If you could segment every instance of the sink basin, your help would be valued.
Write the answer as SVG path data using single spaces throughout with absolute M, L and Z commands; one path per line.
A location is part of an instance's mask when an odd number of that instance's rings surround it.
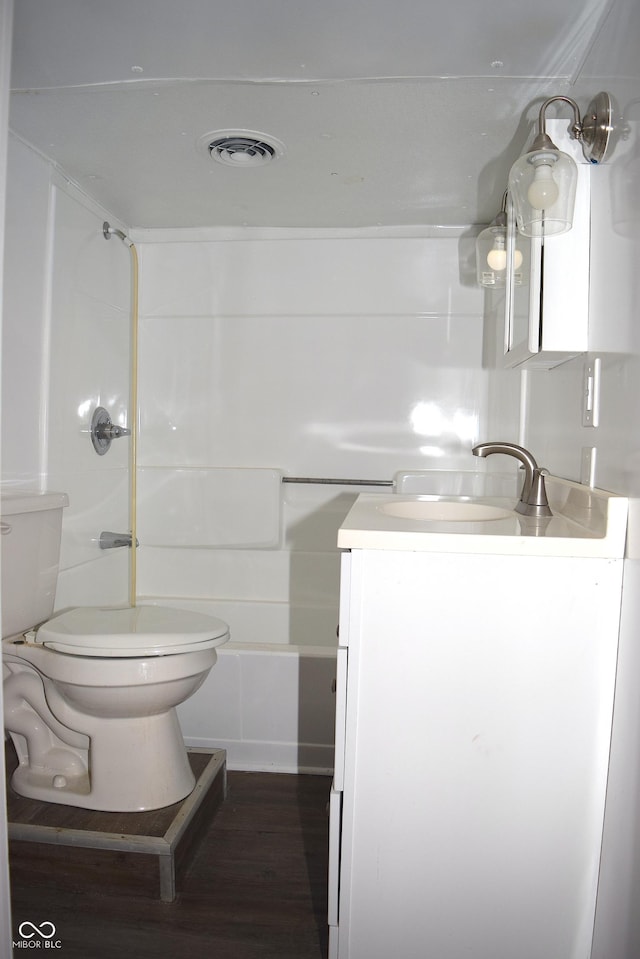
M 624 555 L 627 538 L 628 500 L 624 497 L 549 475 L 545 479 L 553 516 L 542 518 L 524 516 L 515 511 L 516 499 L 512 496 L 458 496 L 451 494 L 361 493 L 343 521 L 338 534 L 338 548 L 353 550 L 390 550 L 452 553 L 479 553 L 507 556 L 560 556 L 602 558 L 619 558 Z
M 387 515 L 399 518 L 427 522 L 488 522 L 513 517 L 513 511 L 500 507 L 481 503 L 432 500 L 413 500 L 388 502 L 380 506 L 380 510 Z

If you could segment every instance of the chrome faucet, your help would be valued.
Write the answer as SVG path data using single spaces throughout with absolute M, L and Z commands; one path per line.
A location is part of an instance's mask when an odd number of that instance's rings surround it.
M 525 477 L 519 502 L 515 508 L 516 512 L 528 516 L 546 517 L 552 515 L 547 498 L 544 477 L 544 470 L 538 466 L 532 454 L 524 448 L 514 444 L 499 442 L 487 442 L 475 446 L 472 451 L 474 455 L 482 457 L 497 453 L 513 456 L 523 465 L 525 472 Z

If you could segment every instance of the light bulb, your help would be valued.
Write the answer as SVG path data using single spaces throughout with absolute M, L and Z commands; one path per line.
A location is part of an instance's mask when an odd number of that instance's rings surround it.
M 559 189 L 553 177 L 551 163 L 538 161 L 535 166 L 535 170 L 533 179 L 528 189 L 527 196 L 530 204 L 534 209 L 543 210 L 552 206 L 557 201 L 559 194 Z
M 490 268 L 495 271 L 501 271 L 505 269 L 507 257 L 505 249 L 494 246 L 489 252 L 487 256 L 487 263 Z
M 506 253 L 505 237 L 504 230 L 494 232 L 494 236 L 493 245 L 487 255 L 487 263 L 491 270 L 496 271 L 501 271 L 505 269 L 507 260 Z
M 490 268 L 497 272 L 505 270 L 507 262 L 507 253 L 503 246 L 501 249 L 497 244 L 489 251 L 487 258 L 487 263 Z M 513 267 L 517 270 L 522 266 L 523 260 L 523 254 L 517 247 L 514 251 L 513 262 Z

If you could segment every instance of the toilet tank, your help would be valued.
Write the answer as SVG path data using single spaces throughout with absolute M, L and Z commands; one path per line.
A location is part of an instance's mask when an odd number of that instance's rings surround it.
M 0 516 L 2 637 L 9 637 L 33 627 L 49 618 L 53 612 L 59 564 L 63 508 L 69 504 L 66 493 L 42 492 L 12 488 L 0 488 Z

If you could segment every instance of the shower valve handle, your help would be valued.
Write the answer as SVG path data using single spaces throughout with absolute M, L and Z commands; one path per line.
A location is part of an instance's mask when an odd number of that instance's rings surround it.
M 127 436 L 131 434 L 131 430 L 127 428 L 111 423 L 103 425 L 96 430 L 96 434 L 99 439 L 105 439 L 112 440 L 123 436 Z
M 92 417 L 90 434 L 93 446 L 98 455 L 103 455 L 109 450 L 112 440 L 125 436 L 131 435 L 131 430 L 113 423 L 107 410 L 102 407 L 98 407 L 94 412 Z

